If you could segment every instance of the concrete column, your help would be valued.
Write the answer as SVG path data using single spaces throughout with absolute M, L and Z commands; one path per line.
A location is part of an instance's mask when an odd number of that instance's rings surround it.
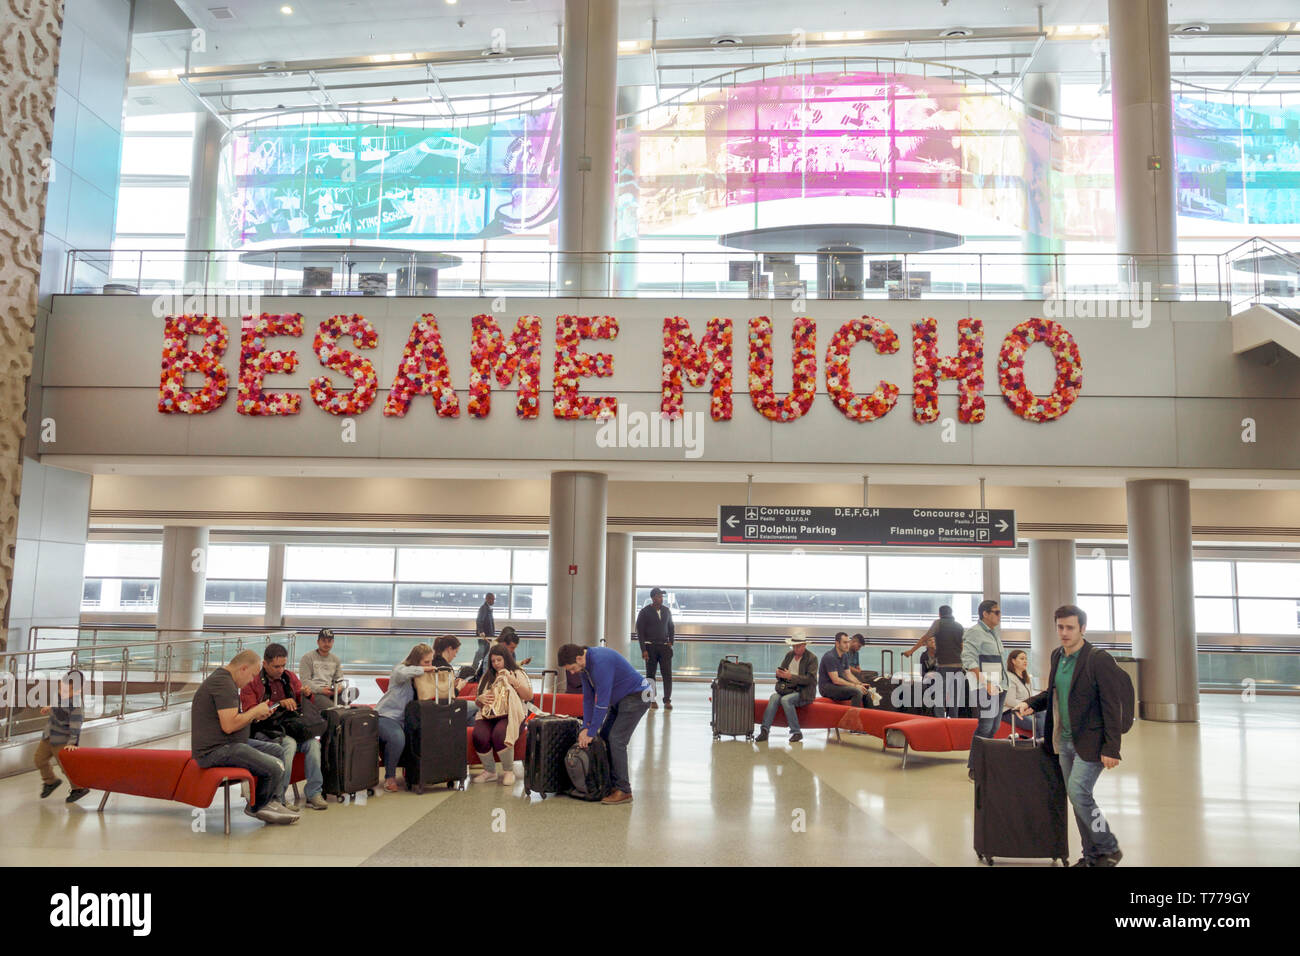
M 633 534 L 621 533 L 607 533 L 606 543 L 605 625 L 604 634 L 609 647 L 617 650 L 625 656 L 630 656 L 631 634 L 635 619 L 633 582 L 634 553 Z
M 1143 719 L 1162 721 L 1196 721 L 1198 717 L 1198 688 L 1189 483 L 1185 480 L 1152 479 L 1127 481 L 1127 503 L 1132 613 L 1133 656 L 1138 660 L 1141 698 L 1137 713 Z
M 219 171 L 222 140 L 227 128 L 213 115 L 205 110 L 196 114 L 190 180 L 189 203 L 185 245 L 187 250 L 210 250 L 217 246 L 216 226 Z M 224 266 L 201 255 L 194 255 L 186 261 L 185 282 L 203 285 L 217 284 L 222 277 Z
M 283 619 L 284 566 L 285 550 L 284 544 L 276 543 L 269 546 L 264 624 L 267 628 L 276 629 L 282 627 Z
M 605 631 L 607 477 L 604 473 L 581 472 L 556 472 L 551 475 L 550 496 L 548 597 L 545 668 L 555 668 L 558 649 L 568 643 L 596 646 Z
M 637 136 L 633 130 L 620 137 L 616 132 L 615 155 L 616 178 L 614 200 L 614 248 L 619 254 L 615 259 L 612 277 L 615 290 L 621 294 L 635 294 L 639 281 L 638 260 L 636 254 L 639 247 L 638 217 L 639 201 L 638 177 L 639 173 L 639 153 Z M 654 87 L 638 86 L 628 86 L 617 89 L 617 115 L 631 114 L 655 104 Z
M 1037 678 L 1039 689 L 1045 688 L 1050 675 L 1050 660 L 1052 651 L 1059 645 L 1054 618 L 1055 610 L 1064 604 L 1077 604 L 1075 552 L 1075 542 L 1071 539 L 1030 539 L 1029 544 L 1031 631 L 1030 672 Z
M 157 626 L 159 641 L 196 639 L 203 626 L 209 532 L 207 527 L 169 526 L 163 529 L 162 561 Z M 201 645 L 180 645 L 173 650 L 173 673 L 192 673 L 199 670 L 203 655 Z M 208 663 L 209 670 L 225 663 L 231 655 L 221 649 Z M 203 556 L 200 561 L 196 551 Z
M 982 594 L 985 599 L 1001 600 L 1000 579 L 1000 556 L 996 553 L 984 553 L 982 557 Z
M 1109 0 L 1109 22 L 1118 253 L 1138 257 L 1171 256 L 1177 253 L 1175 174 L 1170 69 L 1168 8 L 1166 0 Z M 1177 280 L 1173 267 L 1158 268 L 1151 258 L 1138 258 L 1131 274 L 1121 274 L 1121 279 L 1152 283 L 1152 293 L 1163 296 L 1173 291 L 1170 285 Z
M 612 282 L 608 252 L 614 248 L 614 159 L 617 77 L 618 4 L 607 0 L 565 0 L 561 118 L 561 168 L 559 194 L 558 257 L 560 291 L 570 295 L 604 295 Z
M 1060 90 L 1059 75 L 1054 73 L 1032 73 L 1027 75 L 1023 88 L 1027 115 L 1026 134 L 1025 178 L 1027 201 L 1027 221 L 1021 247 L 1026 254 L 1026 289 L 1031 296 L 1046 295 L 1049 283 L 1060 280 L 1056 275 L 1051 254 L 1062 250 L 1052 217 L 1052 200 L 1054 193 L 1052 158 L 1053 137 L 1051 127 L 1056 124 L 1060 108 Z

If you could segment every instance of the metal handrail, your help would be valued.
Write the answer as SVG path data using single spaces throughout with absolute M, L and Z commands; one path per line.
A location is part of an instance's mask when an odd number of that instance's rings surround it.
M 795 267 L 806 267 L 828 256 L 832 266 L 839 257 L 900 262 L 901 274 L 954 269 L 955 278 L 933 280 L 940 288 L 920 291 L 922 298 L 1018 297 L 1030 301 L 1070 291 L 1062 282 L 1072 269 L 1113 269 L 1115 274 L 1102 285 L 1081 285 L 1090 297 L 1132 296 L 1132 280 L 1141 273 L 1159 269 L 1177 277 L 1181 270 L 1189 279 L 1157 289 L 1156 299 L 1168 294 L 1208 301 L 1223 301 L 1227 260 L 1225 253 L 1150 254 L 1097 252 L 953 251 L 830 253 L 803 252 L 761 253 L 748 250 L 665 251 L 647 250 L 537 251 L 408 249 L 408 267 L 449 254 L 460 260 L 443 271 L 449 276 L 435 294 L 444 297 L 492 295 L 499 291 L 540 297 L 665 295 L 682 297 L 730 297 L 767 300 L 781 295 L 774 281 L 770 288 L 751 280 L 746 288 L 738 288 L 744 281 L 708 277 L 688 281 L 688 266 L 714 269 L 735 261 L 753 261 L 756 279 L 763 259 L 776 255 L 794 257 Z M 110 262 L 132 252 L 138 257 L 136 285 L 114 290 L 139 295 L 233 299 L 277 295 L 282 270 L 277 248 L 267 248 L 271 256 L 270 275 L 212 281 L 213 262 L 220 257 L 238 258 L 246 249 L 145 249 L 131 250 L 83 249 L 70 251 L 64 294 L 96 294 L 111 284 Z M 149 290 L 144 289 L 145 260 L 152 255 L 167 263 L 203 261 L 203 281 L 151 280 Z M 354 295 L 349 270 L 367 255 L 367 246 L 348 243 L 320 255 L 338 257 L 338 275 L 327 291 L 333 295 Z M 893 295 L 886 282 L 870 290 L 863 284 L 849 293 L 827 286 L 818 278 L 812 298 L 914 297 L 906 282 Z M 678 278 L 625 289 L 617 288 L 616 267 L 630 264 L 656 267 Z M 499 266 L 545 268 L 545 279 L 487 278 L 486 267 L 494 262 Z M 985 273 L 1004 277 L 1013 268 L 1050 270 L 1051 290 L 1032 279 L 1021 282 L 989 281 Z M 77 279 L 77 261 L 94 262 L 103 280 L 80 285 Z M 393 287 L 394 296 L 427 294 L 413 288 L 415 269 L 409 267 L 407 288 Z M 576 278 L 561 285 L 554 281 L 562 269 L 571 269 Z M 392 252 L 376 251 L 373 255 L 391 258 Z M 803 279 L 804 295 L 812 291 Z M 178 302 L 174 309 L 191 308 Z
M 176 673 L 173 665 L 175 647 L 180 646 L 201 646 L 203 653 L 200 673 L 207 674 L 210 665 L 212 644 L 235 640 L 237 647 L 242 648 L 246 635 L 242 633 L 229 636 L 194 638 L 144 640 L 117 644 L 35 649 L 0 653 L 0 681 L 11 682 L 15 690 L 18 685 L 18 662 L 25 659 L 22 681 L 25 688 L 33 677 L 36 656 L 68 654 L 68 670 L 78 669 L 82 652 L 91 651 L 90 680 L 94 682 L 98 654 L 102 651 L 120 651 L 119 695 L 116 719 L 121 720 L 126 718 L 131 663 L 152 664 L 156 675 L 159 661 L 163 663 L 161 679 L 161 706 L 144 708 L 150 710 L 168 711 L 172 701 L 172 683 Z M 12 693 L 4 708 L 3 731 L 0 735 L 0 741 L 7 741 L 13 736 L 15 701 Z M 295 655 L 298 630 L 276 629 L 260 631 L 268 638 L 281 637 L 287 642 L 290 656 Z M 86 630 L 68 626 L 57 626 L 48 628 L 29 627 L 29 637 L 41 629 Z M 132 649 L 148 648 L 154 653 L 132 659 Z M 174 629 L 178 632 L 192 631 L 196 629 Z

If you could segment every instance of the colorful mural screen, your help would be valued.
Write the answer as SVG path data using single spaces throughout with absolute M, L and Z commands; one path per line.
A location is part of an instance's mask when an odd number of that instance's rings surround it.
M 962 210 L 964 225 L 999 224 L 1003 234 L 1018 232 L 1059 240 L 1111 240 L 1115 229 L 1112 141 L 1105 123 L 1073 129 L 1032 119 L 1004 98 L 943 79 L 876 73 L 825 73 L 742 84 L 700 93 L 696 102 L 666 103 L 640 115 L 640 125 L 619 130 L 616 157 L 616 231 L 620 241 L 653 236 L 710 237 L 757 220 L 759 206 L 783 200 L 841 196 L 885 200 L 900 225 L 928 206 L 931 222 L 947 205 Z M 410 126 L 310 125 L 236 130 L 223 153 L 222 224 L 229 247 L 276 239 L 482 239 L 531 233 L 553 221 L 558 211 L 559 112 L 551 108 L 478 126 L 432 129 Z M 1180 96 L 1175 99 L 1179 215 L 1234 224 L 1288 224 L 1300 221 L 1300 107 L 1244 107 Z
M 230 247 L 268 240 L 295 238 L 344 239 L 468 239 L 527 233 L 553 219 L 556 213 L 559 149 L 556 111 L 551 109 L 490 124 L 445 130 L 398 126 L 320 125 L 257 128 L 235 131 L 223 152 L 221 222 Z

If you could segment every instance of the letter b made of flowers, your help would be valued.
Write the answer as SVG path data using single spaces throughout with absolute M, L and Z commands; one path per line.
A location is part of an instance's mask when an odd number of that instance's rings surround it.
M 208 315 L 187 314 L 179 316 L 167 316 L 165 322 L 158 410 L 166 414 L 204 414 L 215 410 L 223 404 L 228 394 L 228 374 L 221 362 L 228 345 L 228 332 L 222 320 Z M 187 390 L 184 377 L 188 372 L 203 375 L 203 384 L 196 390 Z M 190 337 L 201 337 L 202 345 L 196 350 L 190 348 Z

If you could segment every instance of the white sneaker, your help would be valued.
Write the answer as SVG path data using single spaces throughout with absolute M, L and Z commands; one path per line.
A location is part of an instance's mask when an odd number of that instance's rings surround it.
M 504 786 L 512 786 L 516 781 L 516 775 L 511 771 L 505 771 L 501 777 L 501 784 Z
M 488 772 L 484 771 L 476 776 L 472 780 L 473 783 L 485 783 L 494 782 L 498 779 L 498 775 L 494 772 Z
M 268 807 L 276 811 L 295 817 L 300 817 L 300 811 L 293 807 L 288 806 L 282 801 L 276 800 L 268 801 Z
M 281 809 L 277 809 L 275 802 L 270 802 L 263 809 L 253 814 L 256 818 L 268 824 L 279 825 L 290 825 L 298 823 L 300 819 L 298 815 L 289 813 Z

